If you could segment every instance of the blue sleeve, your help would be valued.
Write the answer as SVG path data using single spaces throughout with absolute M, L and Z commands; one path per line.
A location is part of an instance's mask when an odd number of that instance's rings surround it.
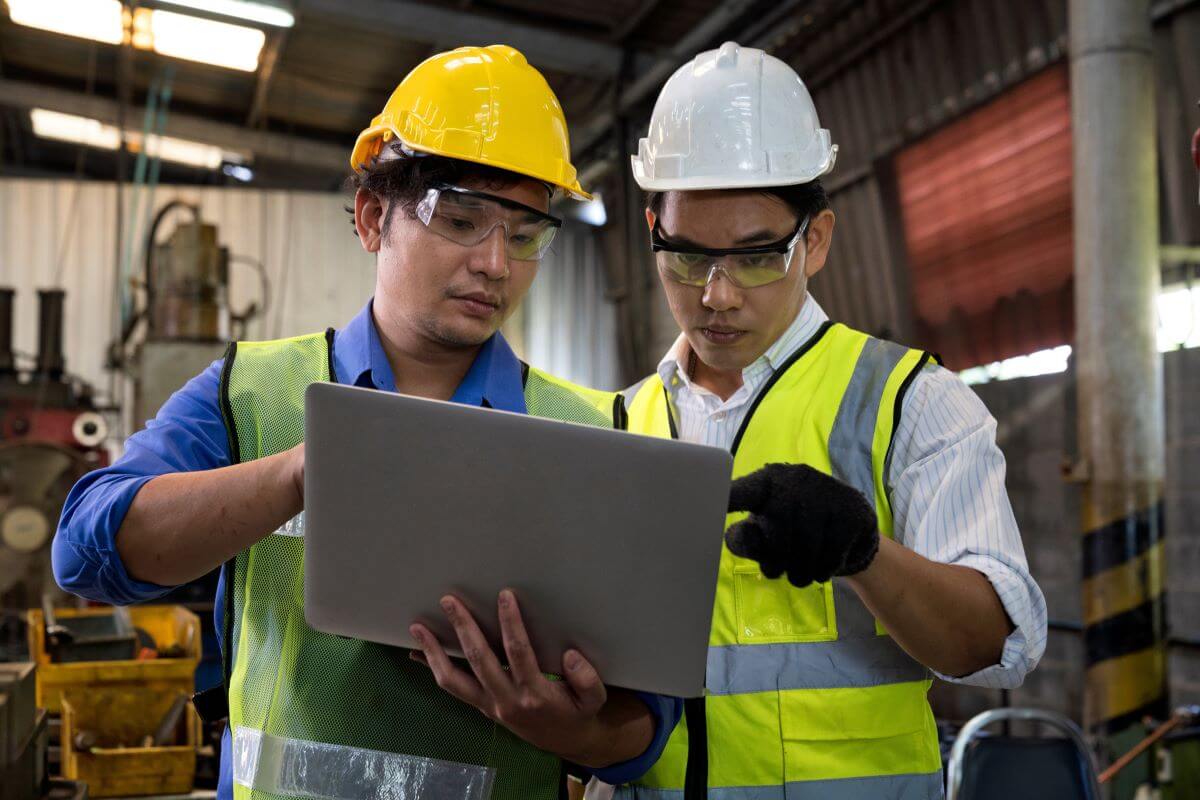
M 630 760 L 591 771 L 600 780 L 611 785 L 618 785 L 630 782 L 642 776 L 657 762 L 663 751 L 670 735 L 682 716 L 683 706 L 682 699 L 638 691 L 636 695 L 646 704 L 654 718 L 655 732 L 649 747 L 642 755 Z
M 172 588 L 138 581 L 128 576 L 115 547 L 115 537 L 137 492 L 154 477 L 170 473 L 211 469 L 230 465 L 229 442 L 219 406 L 219 385 L 223 359 L 215 362 L 173 395 L 146 427 L 127 440 L 123 456 L 110 466 L 89 473 L 78 481 L 68 495 L 53 543 L 52 559 L 55 578 L 63 589 L 91 600 L 123 605 L 160 597 Z

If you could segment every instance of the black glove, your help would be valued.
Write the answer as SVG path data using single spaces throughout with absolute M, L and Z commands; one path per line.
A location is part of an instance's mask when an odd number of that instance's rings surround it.
M 789 582 L 799 588 L 834 577 L 853 575 L 867 568 L 878 552 L 879 540 L 876 514 L 867 499 L 854 488 L 809 466 L 775 463 L 732 482 L 728 511 L 750 511 L 748 518 L 729 527 L 725 535 L 726 544 L 735 555 L 757 561 L 766 577 L 774 579 L 786 572 Z

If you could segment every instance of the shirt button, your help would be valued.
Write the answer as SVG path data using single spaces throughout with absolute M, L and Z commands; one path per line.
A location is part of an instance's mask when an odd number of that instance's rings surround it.
M 726 416 L 726 412 L 717 412 L 713 414 L 713 419 L 718 422 L 724 420 Z

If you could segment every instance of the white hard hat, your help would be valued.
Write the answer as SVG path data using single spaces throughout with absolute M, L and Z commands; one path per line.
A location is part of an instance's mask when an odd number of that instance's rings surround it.
M 828 130 L 821 128 L 811 96 L 795 71 L 784 62 L 762 51 L 728 42 L 717 49 L 701 53 L 673 74 L 660 92 L 650 122 L 648 135 L 640 140 L 637 155 L 631 157 L 634 178 L 642 189 L 653 191 L 767 187 L 808 183 L 833 169 L 837 151 Z

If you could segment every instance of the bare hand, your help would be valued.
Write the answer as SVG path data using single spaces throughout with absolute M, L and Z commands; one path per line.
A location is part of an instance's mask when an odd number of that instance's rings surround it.
M 607 690 L 593 666 L 576 650 L 565 651 L 562 660 L 563 681 L 550 681 L 542 672 L 534 654 L 513 593 L 506 589 L 498 597 L 498 613 L 509 670 L 505 671 L 470 612 L 456 597 L 446 595 L 440 603 L 454 629 L 471 670 L 470 673 L 452 663 L 436 637 L 422 624 L 413 624 L 409 630 L 423 652 L 412 651 L 411 657 L 431 668 L 438 686 L 537 747 L 584 766 L 599 767 L 607 764 L 591 763 L 597 759 L 606 726 L 597 718 L 607 699 Z

